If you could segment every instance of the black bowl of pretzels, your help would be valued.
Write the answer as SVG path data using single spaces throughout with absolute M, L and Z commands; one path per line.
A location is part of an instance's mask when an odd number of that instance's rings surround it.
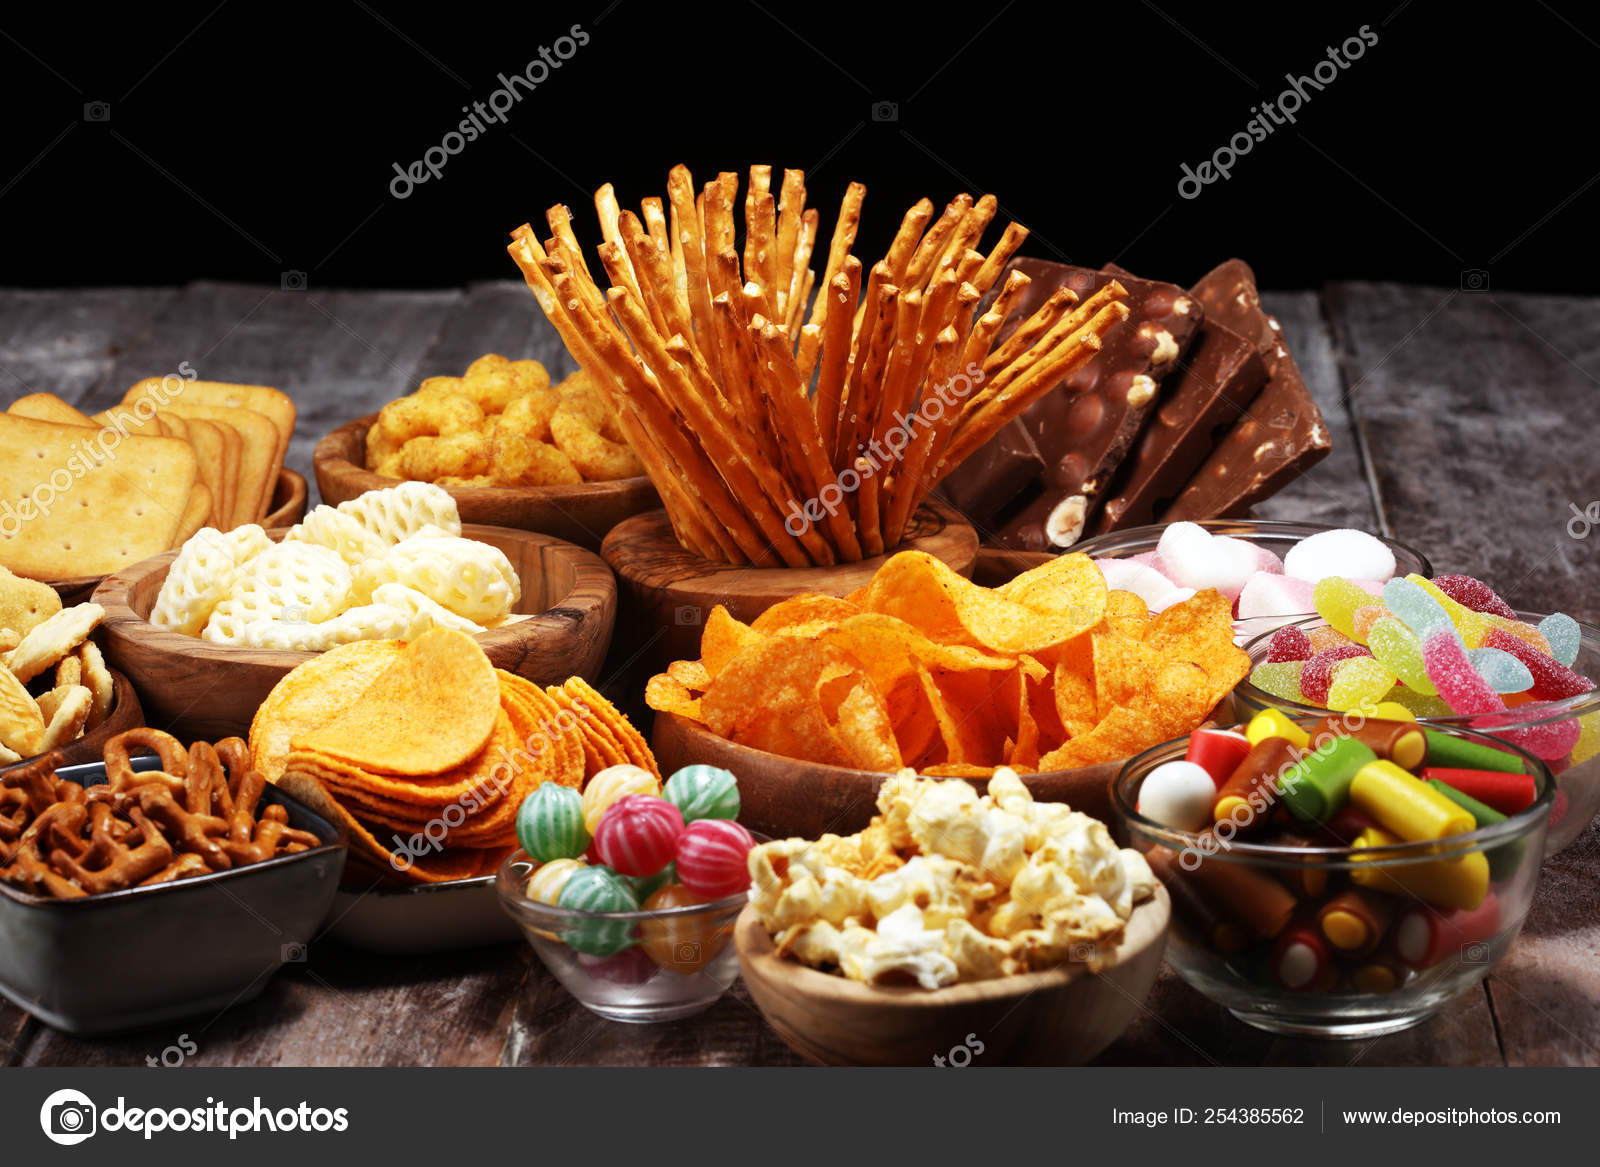
M 99 1034 L 132 1030 L 217 1011 L 257 996 L 283 962 L 304 960 L 305 945 L 329 910 L 345 853 L 334 826 L 273 786 L 250 766 L 247 748 L 238 738 L 185 747 L 162 731 L 138 727 L 107 741 L 103 761 L 58 768 L 51 753 L 0 775 L 0 993 L 46 1022 L 69 1032 Z

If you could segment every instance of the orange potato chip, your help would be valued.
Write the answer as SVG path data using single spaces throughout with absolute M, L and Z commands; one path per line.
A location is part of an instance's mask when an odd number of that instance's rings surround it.
M 499 688 L 492 665 L 477 643 L 461 632 L 436 627 L 408 643 L 398 658 L 375 679 L 362 698 L 331 721 L 305 734 L 294 744 L 375 771 L 407 775 L 437 774 L 462 764 L 485 747 L 500 715 Z
M 688 687 L 682 682 L 668 673 L 655 675 L 647 682 L 645 696 L 647 704 L 655 711 L 673 713 L 701 723 L 704 719 L 700 699 L 694 697 Z
M 249 734 L 251 765 L 273 783 L 283 774 L 292 740 L 328 723 L 357 701 L 377 677 L 389 667 L 401 653 L 403 646 L 399 641 L 364 640 L 335 647 L 294 668 L 277 683 L 254 715 Z
M 651 773 L 659 782 L 662 777 L 652 751 L 641 733 L 619 709 L 581 677 L 573 676 L 564 683 L 564 689 L 589 708 L 593 716 L 599 720 L 619 742 L 628 761 Z
M 1105 615 L 1107 600 L 1105 576 L 1089 557 L 1080 553 L 1067 553 L 1017 576 L 996 590 L 1002 598 L 1052 618 L 1066 618 L 1081 630 L 1096 626 Z
M 550 757 L 545 779 L 580 790 L 586 775 L 586 758 L 578 726 L 569 724 L 570 716 L 541 689 L 529 680 L 497 669 L 503 699 L 509 698 L 511 703 L 507 711 L 521 740 L 521 750 L 535 758 Z
M 861 612 L 862 608 L 848 600 L 817 593 L 802 593 L 779 602 L 756 617 L 749 627 L 754 631 L 767 635 L 776 635 L 790 629 L 835 625 Z
M 838 737 L 852 757 L 852 764 L 859 769 L 897 771 L 902 767 L 902 758 L 884 702 L 872 682 L 863 678 L 850 691 L 839 706 L 835 726 Z
M 666 674 L 686 689 L 697 692 L 702 692 L 710 685 L 711 673 L 701 661 L 675 661 L 669 664 Z
M 1123 591 L 1108 592 L 1104 624 L 1120 634 L 1135 639 L 1143 639 L 1152 619 L 1145 601 L 1134 593 Z
M 740 651 L 766 638 L 732 617 L 723 605 L 715 605 L 708 617 L 702 633 L 701 654 L 702 663 L 713 679 Z
M 587 705 L 560 687 L 550 686 L 545 689 L 546 695 L 567 714 L 568 718 L 574 725 L 585 754 L 585 780 L 600 770 L 630 761 L 621 743 L 603 723 L 593 715 Z
M 996 767 L 978 765 L 967 763 L 941 763 L 923 769 L 921 773 L 927 776 L 959 778 L 967 779 L 992 777 Z
M 928 667 L 949 670 L 1004 670 L 1014 666 L 1009 657 L 985 653 L 968 646 L 936 644 L 910 623 L 896 617 L 879 613 L 865 613 L 852 616 L 821 634 L 821 640 L 837 648 L 867 671 L 882 692 L 888 692 L 913 671 L 914 663 L 919 661 Z
M 708 726 L 721 737 L 789 757 L 803 757 L 831 765 L 850 766 L 851 759 L 827 717 L 819 692 L 824 683 L 826 666 L 845 664 L 839 651 L 819 642 L 789 637 L 774 637 L 748 646 L 719 671 L 700 703 Z
M 933 709 L 923 689 L 920 675 L 913 673 L 893 689 L 886 697 L 886 707 L 895 732 L 904 764 L 919 770 L 930 760 L 930 753 L 935 749 L 943 751 L 943 743 Z

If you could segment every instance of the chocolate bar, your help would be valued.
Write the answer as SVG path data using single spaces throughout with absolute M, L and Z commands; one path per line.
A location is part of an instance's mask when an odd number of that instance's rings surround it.
M 1158 406 L 1135 447 L 1116 472 L 1105 503 L 1092 526 L 1095 534 L 1152 523 L 1156 515 L 1172 504 L 1221 438 L 1243 415 L 1268 378 L 1267 367 L 1252 341 L 1217 321 L 1208 313 L 1190 350 L 1162 386 Z M 1113 264 L 1102 269 L 1122 279 L 1132 274 Z
M 941 496 L 977 526 L 980 538 L 989 539 L 993 533 L 984 528 L 1006 505 L 1040 477 L 1046 464 L 1019 416 L 1006 424 L 986 443 L 971 454 L 940 486 Z
M 1329 452 L 1332 445 L 1321 415 L 1283 339 L 1280 324 L 1262 309 L 1253 272 L 1243 260 L 1232 259 L 1215 268 L 1196 284 L 1192 294 L 1204 307 L 1208 319 L 1230 328 L 1252 341 L 1268 367 L 1268 381 L 1242 418 L 1223 439 L 1170 508 L 1157 517 L 1164 522 L 1214 517 L 1237 517 L 1309 469 Z
M 1121 280 L 1128 293 L 1129 317 L 1107 334 L 1099 353 L 1028 409 L 1019 420 L 1043 461 L 1043 471 L 1031 486 L 1034 493 L 1011 499 L 998 516 L 998 545 L 1034 551 L 1067 546 L 1078 539 L 1110 482 L 1112 474 L 1134 444 L 1145 421 L 1156 405 L 1159 382 L 1183 355 L 1204 315 L 1199 303 L 1179 286 L 1128 277 Z M 1019 257 L 1007 265 L 1031 277 L 1012 319 L 1020 324 L 1058 288 L 1068 285 L 1082 301 L 1113 278 L 1108 272 Z M 952 474 L 951 494 L 978 480 L 983 463 L 964 476 L 965 465 Z M 973 514 L 980 524 L 989 516 Z

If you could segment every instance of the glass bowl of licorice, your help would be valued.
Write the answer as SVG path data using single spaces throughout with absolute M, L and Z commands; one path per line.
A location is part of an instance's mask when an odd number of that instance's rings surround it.
M 1499 626 L 1516 634 L 1510 640 L 1492 630 L 1489 642 L 1513 649 L 1526 670 L 1490 691 L 1469 675 L 1466 692 L 1448 691 L 1459 707 L 1487 711 L 1455 714 L 1444 695 L 1431 696 L 1397 676 L 1392 690 L 1376 696 L 1387 715 L 1416 718 L 1429 734 L 1474 729 L 1533 753 L 1547 763 L 1556 780 L 1544 853 L 1551 856 L 1574 842 L 1600 809 L 1600 689 L 1592 686 L 1600 676 L 1600 629 L 1565 617 L 1518 611 Z M 1281 658 L 1298 654 L 1274 647 L 1296 636 L 1290 629 L 1259 635 L 1244 646 L 1252 661 L 1251 675 L 1233 691 L 1238 716 L 1248 718 L 1261 709 L 1276 708 L 1295 716 L 1322 717 L 1333 711 L 1328 707 L 1363 702 L 1362 669 L 1375 673 L 1380 687 L 1387 674 L 1375 664 L 1404 666 L 1372 631 L 1353 641 L 1320 616 L 1294 621 L 1314 654 L 1302 664 Z M 1568 623 L 1568 644 L 1538 643 L 1540 629 L 1553 632 L 1556 619 Z M 1515 760 L 1488 758 L 1481 764 L 1488 769 L 1515 767 Z M 1469 665 L 1481 662 L 1483 649 L 1475 647 L 1464 651 Z M 1526 680 L 1533 683 L 1521 692 L 1511 691 Z M 1493 669 L 1485 665 L 1482 673 L 1494 679 Z M 1450 768 L 1454 763 L 1443 761 L 1430 764 Z M 1522 809 L 1514 800 L 1505 809 Z M 1448 754 L 1448 741 L 1439 745 Z
M 1531 753 L 1468 729 L 1425 730 L 1416 723 L 1368 719 L 1358 710 L 1295 718 L 1270 708 L 1235 730 L 1203 730 L 1131 758 L 1112 785 L 1113 802 L 1127 843 L 1143 853 L 1174 903 L 1167 958 L 1184 981 L 1249 1025 L 1277 1033 L 1352 1038 L 1376 1036 L 1417 1024 L 1480 982 L 1510 950 L 1533 900 L 1555 788 L 1549 768 Z M 1473 769 L 1500 758 L 1515 760 L 1515 769 Z M 1531 791 L 1523 810 L 1505 814 L 1489 803 L 1511 806 Z

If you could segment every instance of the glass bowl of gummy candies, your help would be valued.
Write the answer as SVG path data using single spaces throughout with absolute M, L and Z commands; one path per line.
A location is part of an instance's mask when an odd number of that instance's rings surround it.
M 1099 564 L 1110 588 L 1135 592 L 1156 612 L 1209 588 L 1217 588 L 1232 602 L 1239 643 L 1281 626 L 1287 618 L 1313 613 L 1312 591 L 1318 580 L 1332 574 L 1354 577 L 1373 590 L 1397 575 L 1432 575 L 1431 563 L 1420 552 L 1400 542 L 1353 529 L 1298 522 L 1259 520 L 1209 520 L 1132 528 L 1083 541 L 1070 550 L 1087 554 Z
M 517 921 L 536 954 L 561 984 L 593 1013 L 622 1022 L 672 1021 L 708 1009 L 738 977 L 738 960 L 732 942 L 735 921 L 748 900 L 748 853 L 759 839 L 733 821 L 740 808 L 736 779 L 728 770 L 702 765 L 685 766 L 660 784 L 650 771 L 620 764 L 596 773 L 580 791 L 548 781 L 530 793 L 519 809 L 517 832 L 522 849 L 506 860 L 496 876 L 502 907 Z
M 1316 615 L 1259 635 L 1244 646 L 1252 659 L 1251 673 L 1234 691 L 1241 715 L 1272 706 L 1300 716 L 1359 707 L 1370 714 L 1416 717 L 1430 730 L 1473 729 L 1529 751 L 1549 764 L 1557 783 L 1546 846 L 1549 855 L 1571 844 L 1600 808 L 1600 670 L 1600 631 L 1560 613 L 1544 615 L 1516 611 L 1483 582 L 1463 575 L 1424 576 L 1413 574 L 1388 580 L 1376 594 L 1339 576 L 1321 580 L 1314 588 Z
M 1467 729 L 1427 730 L 1416 722 L 1370 719 L 1358 710 L 1295 718 L 1267 708 L 1238 730 L 1201 730 L 1132 758 L 1113 783 L 1113 800 L 1124 829 L 1169 892 L 1174 911 L 1166 958 L 1188 984 L 1248 1024 L 1277 1033 L 1348 1038 L 1377 1036 L 1416 1024 L 1483 979 L 1511 948 L 1534 896 L 1555 787 L 1548 767 L 1528 752 Z

